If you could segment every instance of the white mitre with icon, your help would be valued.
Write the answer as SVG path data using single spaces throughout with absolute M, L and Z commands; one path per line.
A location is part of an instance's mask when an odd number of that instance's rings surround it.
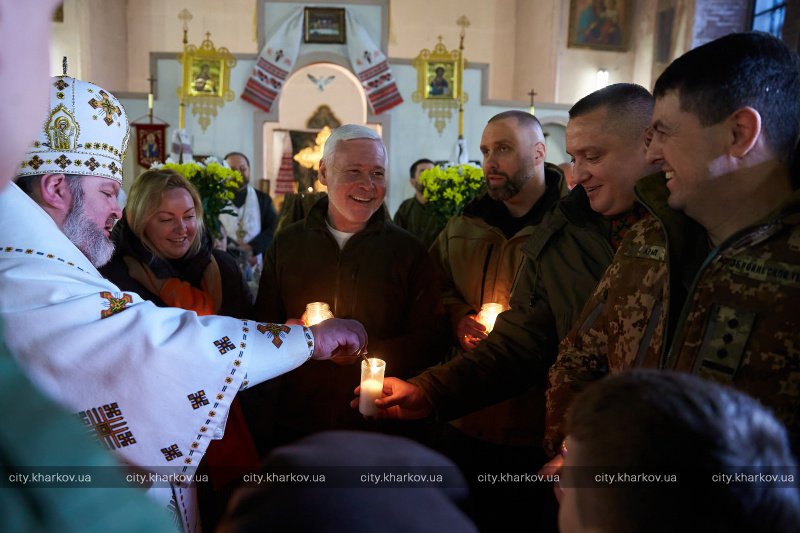
M 127 115 L 121 103 L 112 94 L 96 85 L 67 76 L 65 67 L 65 74 L 51 78 L 50 108 L 47 118 L 23 161 L 17 174 L 19 176 L 61 173 L 65 174 L 106 177 L 122 184 L 122 166 L 129 138 L 129 125 Z

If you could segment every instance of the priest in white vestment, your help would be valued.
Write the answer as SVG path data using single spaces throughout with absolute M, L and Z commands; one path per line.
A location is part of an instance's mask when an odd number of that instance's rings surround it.
M 121 291 L 96 271 L 114 249 L 107 237 L 114 220 L 121 216 L 116 197 L 122 180 L 121 168 L 129 137 L 128 119 L 118 99 L 100 87 L 64 75 L 50 79 L 50 111 L 20 167 L 17 180 L 31 196 L 12 184 L 0 193 L 0 314 L 5 323 L 7 344 L 33 382 L 76 414 L 101 445 L 115 452 L 122 461 L 150 471 L 192 476 L 210 441 L 221 438 L 230 404 L 237 391 L 294 369 L 310 358 L 327 359 L 338 349 L 349 355 L 366 344 L 366 333 L 356 321 L 331 320 L 310 328 L 263 323 L 216 316 L 198 317 L 194 312 L 171 308 L 159 308 L 135 294 Z M 177 483 L 163 490 L 171 507 L 180 515 L 186 531 L 199 530 L 191 483 Z

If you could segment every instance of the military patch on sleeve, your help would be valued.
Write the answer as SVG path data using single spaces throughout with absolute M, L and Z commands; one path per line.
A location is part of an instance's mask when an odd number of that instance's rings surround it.
M 711 318 L 706 331 L 695 368 L 695 372 L 705 373 L 709 372 L 725 380 L 732 380 L 740 366 L 745 354 L 745 350 L 757 313 L 715 304 L 710 313 Z
M 272 342 L 278 349 L 283 343 L 283 339 L 291 330 L 290 326 L 283 324 L 259 323 L 255 328 L 261 333 L 272 337 Z
M 794 265 L 778 261 L 764 260 L 746 256 L 737 256 L 726 259 L 725 264 L 725 268 L 734 274 L 742 276 L 759 281 L 777 283 L 785 286 L 800 287 L 800 265 Z
M 666 260 L 666 250 L 664 246 L 656 245 L 648 245 L 642 244 L 640 245 L 634 245 L 629 247 L 624 251 L 624 255 L 629 257 L 649 259 L 662 262 Z

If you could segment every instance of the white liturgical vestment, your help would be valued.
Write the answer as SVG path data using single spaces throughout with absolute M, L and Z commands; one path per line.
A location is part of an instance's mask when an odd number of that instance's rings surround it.
M 46 393 L 76 413 L 84 425 L 104 447 L 117 453 L 122 461 L 149 470 L 169 468 L 191 477 L 213 438 L 220 438 L 232 399 L 241 388 L 278 376 L 301 365 L 313 354 L 313 335 L 306 327 L 266 324 L 232 318 L 212 316 L 198 317 L 195 312 L 172 308 L 160 308 L 128 291 L 123 291 L 101 276 L 84 255 L 68 240 L 51 218 L 13 183 L 0 194 L 0 313 L 5 324 L 5 341 L 25 372 Z M 187 530 L 193 530 L 197 517 L 180 495 L 173 502 Z

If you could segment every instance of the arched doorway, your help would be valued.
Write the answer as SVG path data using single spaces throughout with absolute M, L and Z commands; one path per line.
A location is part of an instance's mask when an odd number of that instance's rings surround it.
M 286 81 L 278 102 L 278 121 L 264 121 L 263 126 L 264 152 L 267 160 L 266 175 L 271 184 L 271 193 L 275 193 L 275 186 L 282 158 L 285 159 L 286 151 L 291 148 L 288 137 L 290 132 L 317 132 L 320 128 L 314 119 L 318 119 L 323 106 L 327 106 L 331 117 L 341 124 L 350 123 L 365 124 L 381 133 L 381 125 L 367 124 L 369 116 L 366 95 L 357 77 L 348 69 L 335 63 L 323 62 L 309 64 L 295 70 Z

